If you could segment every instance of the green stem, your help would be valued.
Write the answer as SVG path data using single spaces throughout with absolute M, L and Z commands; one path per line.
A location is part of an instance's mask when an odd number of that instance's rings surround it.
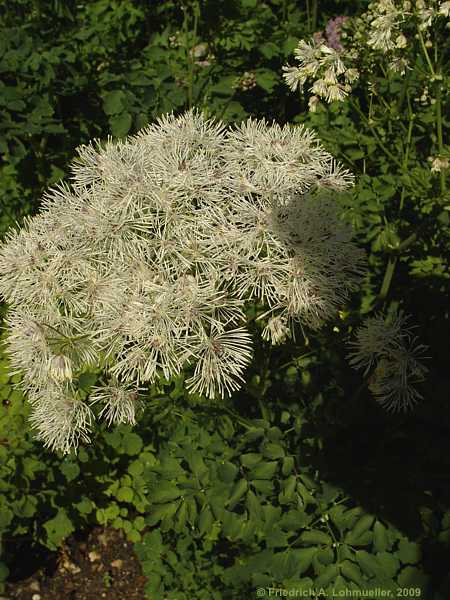
M 227 412 L 238 422 L 243 426 L 248 429 L 250 430 L 254 428 L 254 425 L 253 425 L 242 417 L 241 417 L 231 409 L 225 406 L 221 407 Z
M 192 108 L 193 104 L 193 90 L 194 68 L 194 61 L 193 50 L 190 46 L 191 43 L 195 44 L 197 39 L 198 17 L 199 8 L 197 2 L 194 8 L 194 17 L 193 32 L 192 39 L 189 35 L 188 30 L 188 10 L 187 6 L 183 5 L 184 15 L 183 27 L 187 62 L 188 64 L 188 109 Z
M 427 50 L 422 34 L 420 30 L 418 30 L 418 33 L 422 49 L 432 77 L 435 77 L 436 74 L 432 63 Z
M 410 117 L 409 121 L 407 137 L 406 146 L 406 150 L 404 151 L 403 164 L 403 171 L 405 174 L 409 158 L 410 146 L 411 145 L 412 133 L 414 122 L 415 116 L 410 110 Z M 403 210 L 404 201 L 405 188 L 403 185 L 402 189 L 399 208 L 399 213 Z M 409 110 L 410 108 L 409 102 L 408 100 Z
M 379 146 L 383 151 L 397 166 L 402 167 L 402 163 L 389 151 L 379 137 L 377 133 L 363 112 L 360 108 L 357 103 L 352 100 L 351 103 L 353 107 L 358 113 L 372 133 L 376 140 Z
M 400 201 L 399 206 L 399 213 L 403 210 L 404 202 L 405 190 L 405 186 L 402 186 Z
M 223 117 L 227 108 L 235 96 L 236 92 L 236 90 L 234 90 L 232 94 L 227 100 L 224 104 L 222 110 L 220 114 L 217 118 L 218 121 L 220 121 Z
M 442 86 L 438 81 L 436 92 L 436 118 L 437 138 L 439 154 L 442 158 L 443 150 L 443 134 L 442 111 Z M 440 186 L 441 194 L 444 195 L 446 191 L 446 182 L 445 173 L 442 169 L 440 172 Z
M 69 341 L 72 341 L 72 338 L 62 333 L 52 326 L 48 324 L 44 323 L 40 323 L 36 321 L 33 321 L 39 326 L 43 326 L 47 327 L 51 329 L 60 336 L 63 337 Z
M 399 253 L 406 249 L 415 242 L 417 238 L 417 234 L 413 233 L 405 240 L 398 246 L 397 251 Z
M 391 160 L 395 164 L 403 170 L 403 163 L 393 154 L 389 151 L 379 137 L 377 133 L 363 112 L 355 101 L 350 100 L 352 106 L 360 116 L 366 125 L 370 130 L 380 148 Z M 421 187 L 423 186 L 423 182 L 415 175 L 411 174 L 411 178 Z
M 399 96 L 399 97 L 396 110 L 397 114 L 399 114 L 405 98 L 407 92 L 410 79 L 410 71 L 408 71 L 404 79 L 404 80 L 401 92 Z M 408 97 L 409 99 L 409 94 Z
M 379 295 L 379 299 L 380 301 L 384 300 L 387 296 L 392 280 L 398 258 L 397 256 L 393 257 L 390 257 L 388 263 L 384 277 L 381 289 Z
M 436 128 L 438 148 L 439 156 L 442 156 L 443 150 L 443 134 L 442 111 L 442 76 L 436 70 L 431 60 L 421 32 L 419 29 L 419 38 L 424 56 L 430 72 L 432 82 L 435 82 L 436 96 Z M 440 188 L 441 194 L 445 194 L 446 188 L 445 171 L 440 171 Z M 435 57 L 437 60 L 437 47 L 435 43 L 434 47 L 435 49 Z
M 318 0 L 313 0 L 313 11 L 312 20 L 313 32 L 315 32 L 317 27 L 317 23 L 318 7 Z

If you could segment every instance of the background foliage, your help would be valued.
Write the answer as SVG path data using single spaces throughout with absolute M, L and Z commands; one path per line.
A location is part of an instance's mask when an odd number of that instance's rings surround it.
M 226 405 L 208 406 L 185 396 L 182 378 L 149 389 L 149 408 L 136 428 L 100 429 L 92 445 L 81 449 L 76 457 L 62 458 L 44 451 L 27 430 L 27 407 L 8 373 L 7 359 L 2 355 L 0 366 L 0 582 L 16 572 L 17 558 L 28 544 L 56 550 L 66 535 L 97 523 L 123 528 L 134 543 L 148 578 L 151 597 L 237 598 L 262 586 L 361 589 L 366 586 L 420 588 L 422 598 L 445 598 L 450 591 L 450 542 L 448 364 L 448 200 L 427 161 L 434 143 L 432 104 L 417 108 L 410 137 L 404 136 L 410 124 L 406 89 L 412 98 L 422 92 L 423 79 L 416 68 L 406 83 L 376 72 L 378 90 L 370 124 L 367 119 L 368 96 L 361 87 L 352 100 L 307 114 L 307 98 L 289 93 L 281 72 L 298 40 L 324 27 L 328 19 L 339 14 L 360 14 L 367 2 L 300 2 L 281 0 L 260 3 L 255 0 L 150 3 L 137 0 L 78 2 L 17 0 L 1 8 L 0 63 L 0 166 L 1 232 L 16 220 L 37 212 L 42 191 L 66 175 L 75 147 L 93 138 L 131 134 L 162 113 L 196 105 L 228 122 L 238 121 L 249 115 L 285 122 L 303 122 L 315 128 L 327 148 L 358 176 L 355 189 L 342 199 L 344 214 L 354 225 L 359 242 L 366 248 L 370 269 L 361 291 L 330 325 L 319 334 L 274 350 L 263 344 L 259 349 L 245 389 Z M 430 345 L 429 377 L 422 404 L 410 415 L 385 416 L 344 360 L 342 347 L 350 332 L 371 309 L 400 303 L 420 326 L 421 341 Z M 395 266 L 387 297 L 379 299 L 388 264 Z M 86 394 L 96 378 L 86 379 Z

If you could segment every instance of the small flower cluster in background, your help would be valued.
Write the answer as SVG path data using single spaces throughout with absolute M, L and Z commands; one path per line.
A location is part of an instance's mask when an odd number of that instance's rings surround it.
M 23 376 L 21 384 L 32 405 L 32 423 L 47 446 L 67 452 L 89 437 L 95 414 L 79 393 L 78 380 L 86 370 L 98 369 L 104 374 L 105 384 L 95 387 L 87 400 L 102 405 L 100 415 L 110 423 L 134 423 L 143 383 L 153 383 L 161 374 L 167 379 L 190 366 L 194 373 L 185 381 L 189 392 L 213 398 L 234 392 L 244 380 L 243 373 L 252 358 L 252 339 L 246 328 L 245 305 L 248 301 L 262 303 L 266 325 L 262 336 L 276 345 L 294 333 L 295 322 L 316 329 L 335 314 L 361 279 L 364 255 L 351 241 L 351 230 L 340 218 L 334 195 L 350 186 L 354 179 L 323 148 L 313 133 L 302 126 L 278 125 L 250 119 L 232 130 L 193 111 L 177 117 L 169 114 L 128 140 L 79 147 L 79 157 L 72 169 L 72 184 L 58 186 L 45 195 L 41 213 L 25 222 L 24 228 L 9 233 L 0 251 L 0 291 L 11 307 L 5 323 L 9 329 L 8 350 L 13 368 Z
M 370 51 L 379 53 L 385 57 L 391 70 L 403 74 L 411 67 L 408 54 L 414 39 L 421 39 L 426 47 L 431 47 L 430 35 L 435 27 L 450 16 L 450 2 L 439 2 L 435 0 L 417 0 L 413 2 L 406 0 L 382 0 L 370 3 L 366 13 L 359 17 L 352 19 L 342 16 L 329 20 L 325 32 L 317 32 L 310 41 L 301 40 L 294 52 L 298 66 L 284 66 L 284 79 L 292 91 L 305 87 L 306 81 L 310 82 L 309 111 L 315 111 L 321 99 L 328 103 L 344 100 L 352 89 L 352 85 L 360 76 L 362 60 L 370 60 Z M 450 28 L 450 20 L 445 27 Z
M 365 324 L 356 331 L 356 340 L 349 343 L 352 350 L 349 355 L 350 363 L 353 367 L 359 370 L 365 370 L 365 376 L 370 373 L 369 382 L 369 388 L 376 399 L 387 410 L 395 412 L 408 410 L 414 406 L 422 397 L 415 386 L 423 381 L 428 370 L 421 362 L 428 347 L 417 343 L 417 339 L 412 332 L 412 327 L 408 325 L 409 317 L 398 311 L 386 317 L 379 315 L 367 319 Z
M 329 20 L 324 31 L 315 32 L 312 36 L 317 45 L 322 44 L 333 49 L 337 52 L 342 52 L 344 49 L 341 42 L 342 26 L 348 21 L 349 17 L 345 16 L 339 16 Z
M 351 85 L 359 76 L 358 71 L 352 68 L 348 69 L 344 64 L 341 50 L 336 49 L 336 34 L 334 39 L 334 48 L 326 44 L 321 36 L 314 39 L 309 43 L 301 40 L 294 52 L 299 66 L 289 67 L 283 67 L 285 81 L 293 91 L 305 84 L 308 79 L 314 79 L 309 91 L 312 94 L 309 101 L 309 109 L 314 112 L 318 103 L 322 99 L 329 103 L 338 100 L 343 100 L 351 90 Z

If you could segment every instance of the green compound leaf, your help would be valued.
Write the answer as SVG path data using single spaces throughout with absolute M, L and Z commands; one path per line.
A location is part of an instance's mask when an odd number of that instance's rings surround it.
M 257 465 L 250 471 L 249 476 L 252 479 L 266 479 L 270 480 L 274 477 L 278 466 L 278 462 L 274 461 L 273 462 L 269 462 Z
M 111 504 L 111 505 L 107 507 L 104 511 L 104 515 L 105 517 L 108 521 L 112 521 L 118 517 L 120 512 L 119 506 L 116 504 Z
M 0 582 L 6 581 L 10 571 L 5 563 L 0 561 Z
M 16 515 L 27 518 L 32 517 L 36 513 L 37 509 L 38 500 L 35 496 L 27 495 L 29 496 L 24 496 L 16 503 L 15 510 Z
M 272 494 L 274 490 L 274 485 L 272 481 L 261 479 L 256 479 L 251 482 L 252 485 L 260 494 L 268 496 Z
M 285 547 L 287 544 L 287 533 L 283 532 L 279 527 L 275 525 L 271 531 L 270 531 L 266 537 L 266 541 L 267 547 L 271 548 L 280 547 Z
M 204 473 L 208 471 L 208 469 L 205 464 L 203 460 L 202 454 L 198 451 L 192 449 L 188 449 L 190 450 L 186 452 L 186 458 L 192 471 L 197 477 L 201 477 Z
M 181 490 L 173 483 L 164 480 L 159 482 L 157 488 L 153 490 L 150 494 L 150 500 L 154 503 L 166 503 L 179 498 L 181 494 Z
M 230 511 L 224 511 L 223 524 L 223 531 L 224 535 L 233 540 L 239 539 L 243 524 L 243 518 L 235 513 Z
M 187 521 L 191 524 L 189 525 L 194 526 L 196 522 L 198 513 L 196 501 L 191 497 L 189 497 L 185 499 L 185 501 L 187 509 Z
M 327 547 L 320 550 L 319 551 L 314 560 L 319 562 L 323 564 L 323 565 L 327 565 L 335 562 L 335 554 L 331 547 Z
M 126 103 L 126 97 L 125 93 L 121 90 L 114 90 L 107 93 L 104 98 L 103 102 L 103 106 L 104 110 L 107 115 L 114 115 L 122 113 Z
M 257 453 L 249 453 L 245 454 L 241 454 L 240 460 L 243 466 L 247 468 L 252 468 L 262 460 L 262 455 Z
M 384 525 L 377 520 L 374 525 L 373 532 L 373 541 L 374 549 L 378 552 L 384 552 L 389 549 L 390 545 L 389 540 L 387 535 L 387 531 Z
M 181 501 L 178 510 L 176 514 L 176 521 L 174 529 L 176 533 L 181 533 L 186 525 L 187 521 L 187 502 Z
M 315 545 L 331 545 L 333 539 L 329 535 L 319 530 L 309 530 L 311 531 L 306 531 L 302 533 L 299 540 L 303 543 L 310 545 L 314 544 Z
M 134 494 L 133 490 L 129 487 L 128 486 L 124 486 L 120 488 L 119 489 L 116 496 L 118 501 L 123 502 L 131 503 L 133 498 Z
M 342 596 L 347 593 L 348 588 L 349 590 L 349 585 L 347 580 L 343 578 L 340 574 L 338 576 L 334 582 L 332 592 L 334 594 L 341 592 L 342 592 Z
M 280 520 L 281 514 L 281 507 L 275 507 L 270 504 L 262 505 L 263 520 L 264 520 L 266 530 L 269 531 L 272 526 Z
M 128 133 L 130 129 L 132 122 L 132 118 L 131 114 L 127 112 L 124 112 L 120 114 L 111 118 L 110 121 L 111 131 L 114 137 L 125 137 Z
M 44 528 L 47 533 L 47 543 L 50 549 L 55 550 L 65 538 L 75 531 L 75 529 L 71 521 L 68 517 L 64 509 L 60 509 L 56 516 L 44 523 Z
M 313 559 L 317 553 L 319 549 L 316 547 L 312 547 L 310 548 L 305 548 L 293 550 L 292 554 L 297 562 L 298 575 L 300 575 L 307 571 L 311 564 Z
M 366 575 L 373 576 L 379 573 L 381 569 L 378 561 L 376 557 L 372 555 L 365 551 L 358 551 L 355 553 L 355 557 L 361 569 Z
M 134 455 L 139 454 L 142 449 L 143 445 L 142 438 L 138 434 L 131 432 L 125 434 L 123 440 L 122 445 L 123 443 L 124 452 L 129 455 Z
M 405 539 L 401 539 L 399 543 L 399 547 L 395 554 L 400 560 L 404 564 L 415 564 L 419 562 L 421 558 L 421 550 L 419 545 L 413 542 L 411 542 Z
M 67 480 L 69 482 L 77 478 L 80 472 L 80 468 L 79 467 L 76 463 L 70 462 L 62 462 L 60 468 L 61 472 L 63 473 Z
M 271 93 L 276 85 L 279 81 L 279 76 L 274 72 L 268 69 L 258 69 L 255 73 L 256 77 L 256 81 L 258 85 L 268 93 Z
M 249 490 L 247 494 L 246 501 L 246 505 L 249 512 L 251 518 L 259 522 L 263 521 L 263 513 L 261 505 L 256 495 L 250 490 Z
M 92 386 L 97 382 L 98 376 L 95 372 L 85 371 L 79 375 L 78 380 L 78 387 L 88 392 Z
M 145 520 L 147 525 L 154 526 L 160 521 L 164 519 L 170 519 L 174 515 L 178 508 L 180 503 L 179 501 L 169 503 L 152 506 L 150 513 Z
M 423 588 L 428 584 L 429 578 L 422 570 L 411 566 L 406 566 L 402 571 L 399 576 L 397 580 L 399 586 L 402 587 L 415 587 L 415 586 Z
M 6 507 L 2 505 L 1 507 L 0 505 L 0 530 L 5 529 L 9 526 L 12 521 L 14 517 L 14 515 L 13 511 Z
M 373 534 L 371 531 L 367 531 L 357 537 L 354 536 L 352 531 L 345 536 L 344 541 L 348 544 L 354 546 L 366 546 L 372 544 L 373 538 Z
M 198 524 L 199 530 L 202 535 L 211 531 L 214 520 L 213 514 L 208 506 L 203 509 L 199 516 L 199 520 Z
M 345 515 L 345 507 L 341 504 L 331 508 L 328 513 L 333 524 L 338 528 L 341 533 L 345 530 L 346 526 Z
M 246 479 L 240 479 L 235 485 L 232 492 L 230 497 L 226 504 L 231 511 L 241 499 L 247 491 L 248 487 L 248 483 Z
M 283 458 L 285 453 L 283 448 L 281 445 L 274 443 L 267 443 L 264 447 L 263 452 L 264 456 L 272 460 L 277 459 Z
M 144 468 L 144 464 L 140 460 L 136 460 L 129 465 L 128 470 L 129 475 L 133 477 L 133 478 L 138 477 L 143 474 Z
M 354 526 L 358 520 L 358 519 L 361 515 L 362 511 L 362 509 L 358 507 L 354 508 L 346 511 L 344 515 L 343 516 L 345 527 L 345 528 L 349 529 L 353 529 Z
M 295 531 L 302 528 L 306 527 L 312 520 L 312 516 L 308 514 L 302 510 L 293 509 L 283 514 L 280 519 L 280 525 L 284 530 L 288 531 L 293 530 Z
M 75 504 L 74 505 L 78 512 L 82 514 L 87 514 L 91 513 L 94 509 L 95 505 L 93 503 L 89 498 L 85 497 L 83 497 L 81 501 Z
M 237 466 L 230 462 L 224 462 L 223 464 L 219 464 L 217 471 L 219 477 L 223 482 L 228 483 L 232 483 L 235 479 L 239 471 Z
M 280 49 L 277 45 L 272 42 L 268 42 L 263 44 L 258 48 L 261 53 L 267 58 L 269 59 L 276 55 L 280 54 Z
M 369 515 L 365 515 L 359 519 L 353 528 L 351 533 L 353 538 L 356 540 L 363 534 L 370 529 L 374 521 L 374 517 Z
M 349 560 L 346 560 L 341 563 L 340 568 L 341 574 L 347 579 L 357 584 L 362 586 L 365 582 L 362 575 L 361 571 L 356 564 Z
M 292 456 L 288 456 L 283 459 L 282 469 L 282 473 L 285 477 L 291 474 L 294 468 L 295 464 L 294 458 Z
M 246 431 L 246 432 L 242 437 L 242 441 L 246 443 L 254 441 L 264 436 L 264 428 L 262 427 L 254 427 Z
M 400 567 L 400 563 L 397 557 L 393 554 L 386 552 L 378 553 L 376 556 L 381 568 L 384 575 L 389 578 L 393 578 L 397 573 Z
M 324 587 L 331 583 L 339 574 L 339 567 L 335 564 L 330 564 L 323 569 L 315 581 L 315 586 L 319 588 Z

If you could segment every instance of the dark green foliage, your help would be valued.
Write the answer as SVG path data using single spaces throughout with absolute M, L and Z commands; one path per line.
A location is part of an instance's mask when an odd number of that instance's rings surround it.
M 1 408 L 0 427 L 1 537 L 6 563 L 12 568 L 18 544 L 33 541 L 54 550 L 74 531 L 96 523 L 122 528 L 135 543 L 147 578 L 150 598 L 164 598 L 168 593 L 180 598 L 235 598 L 261 587 L 292 589 L 318 585 L 331 593 L 331 589 L 395 589 L 414 586 L 425 592 L 429 578 L 422 564 L 422 544 L 427 538 L 426 522 L 418 544 L 391 524 L 369 512 L 349 498 L 339 486 L 327 484 L 302 458 L 305 439 L 300 424 L 308 421 L 308 410 L 285 404 L 279 417 L 279 402 L 266 406 L 267 418 L 241 419 L 229 405 L 230 417 L 217 408 L 189 407 L 183 399 L 183 389 L 168 382 L 150 390 L 149 409 L 133 432 L 128 425 L 109 430 L 101 428 L 92 445 L 81 447 L 77 456 L 61 457 L 43 450 L 40 444 L 32 441 L 26 422 L 27 408 L 8 374 L 7 360 L 1 360 L 2 393 L 6 400 Z M 447 512 L 437 524 L 440 538 L 445 542 L 449 521 Z M 8 573 L 4 562 L 1 573 Z

